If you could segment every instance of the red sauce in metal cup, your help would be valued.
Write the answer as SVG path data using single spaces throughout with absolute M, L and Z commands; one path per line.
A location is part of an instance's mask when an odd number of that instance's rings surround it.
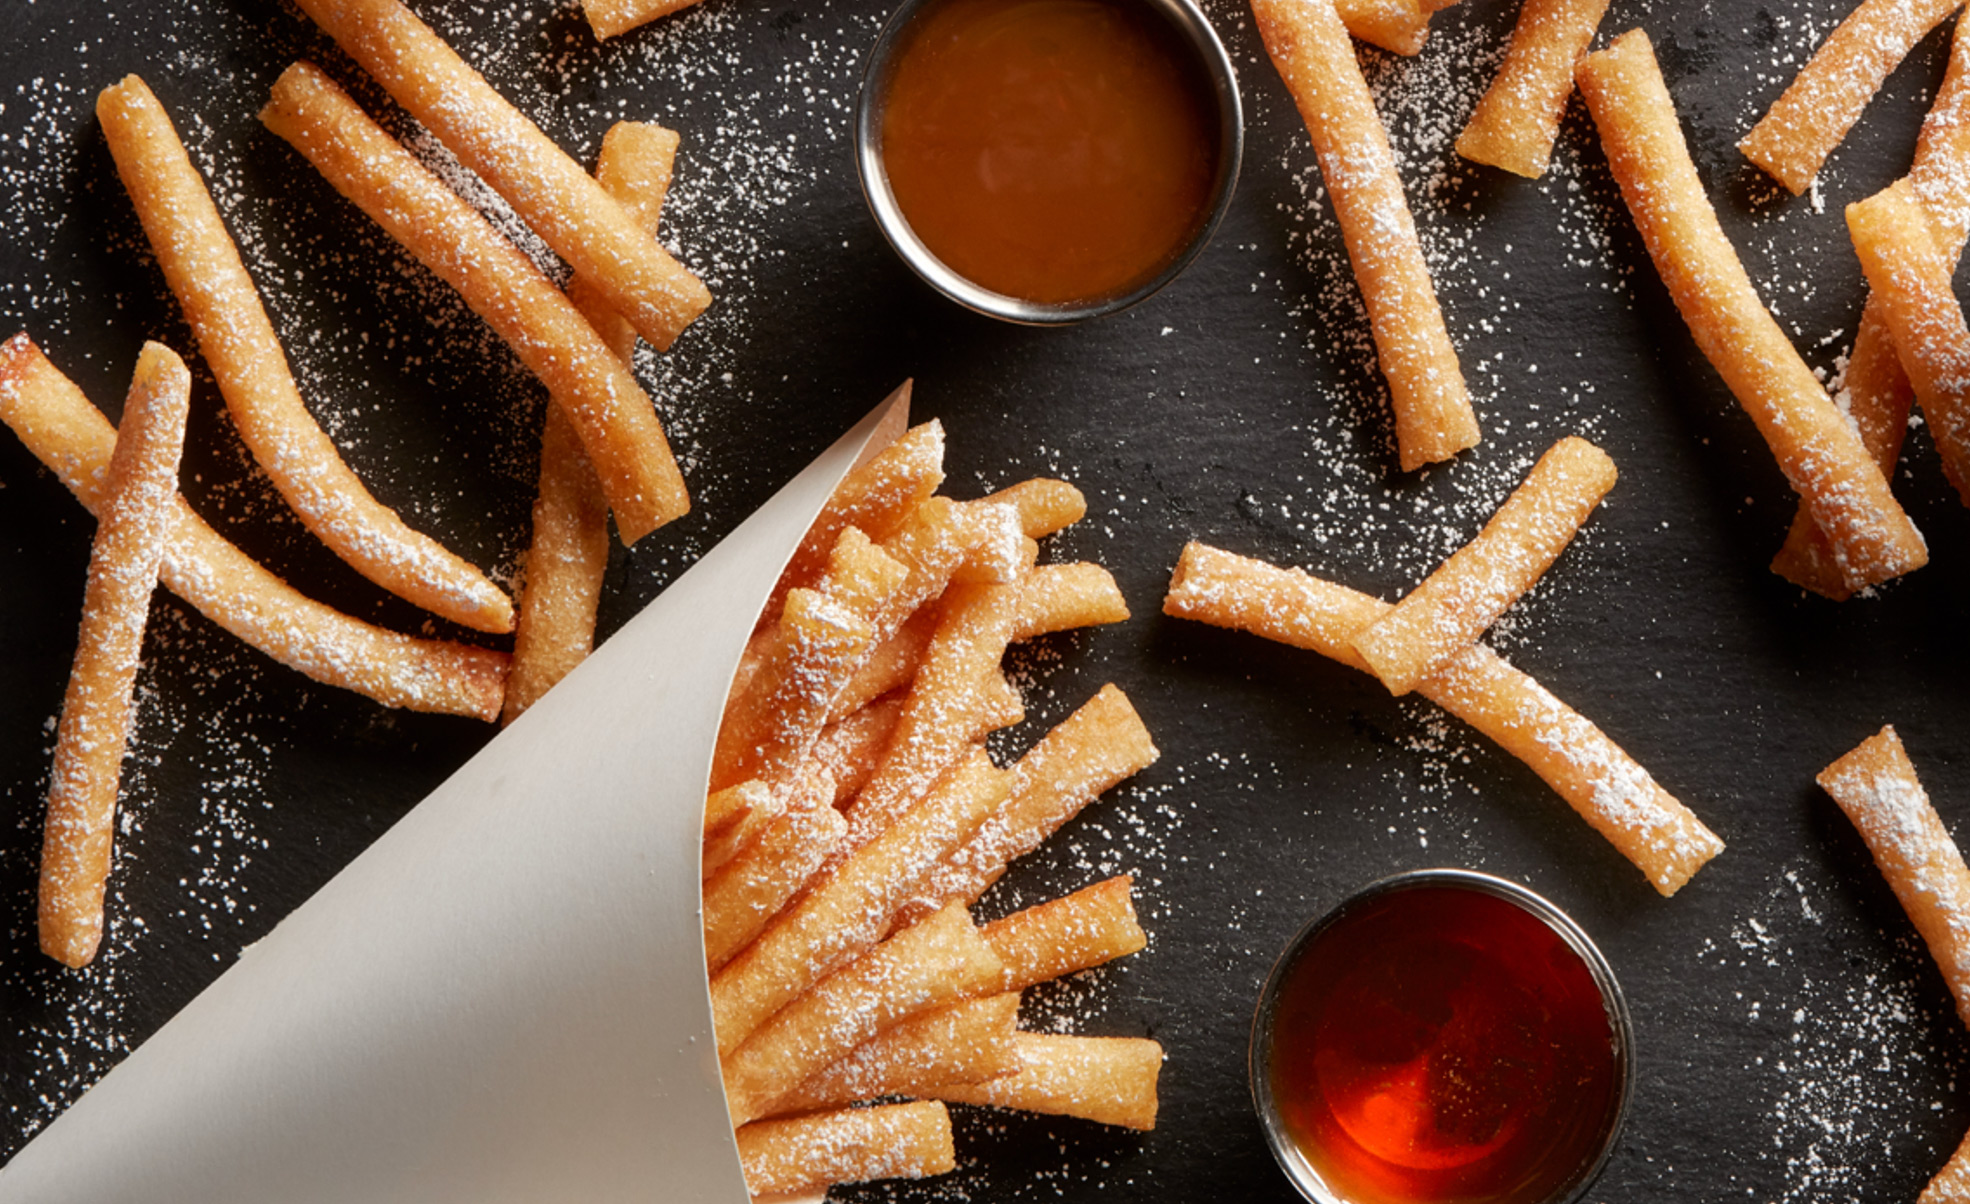
M 1282 1128 L 1327 1189 L 1350 1204 L 1414 1204 L 1453 1201 L 1535 1204 L 1568 1196 L 1604 1151 L 1620 1109 L 1624 1085 L 1617 1032 L 1601 987 L 1577 950 L 1544 920 L 1505 898 L 1455 887 L 1421 885 L 1379 893 L 1351 905 L 1300 948 L 1273 988 L 1267 1080 Z
M 1145 0 L 932 0 L 906 30 L 881 103 L 881 157 L 890 188 L 912 231 L 946 267 L 985 289 L 1030 302 L 1061 304 L 1122 294 L 1148 282 L 1177 259 L 1207 221 L 1219 159 L 1220 120 L 1210 80 L 1179 33 Z

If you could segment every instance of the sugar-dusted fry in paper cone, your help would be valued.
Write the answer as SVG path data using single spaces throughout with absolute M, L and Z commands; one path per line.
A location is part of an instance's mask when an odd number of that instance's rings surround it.
M 1450 458 L 1480 442 L 1480 433 L 1456 354 L 1451 345 L 1384 129 L 1332 0 L 1252 0 L 1259 31 L 1307 126 L 1368 312 L 1380 366 L 1389 387 L 1401 468 L 1407 471 Z
M 1015 1040 L 1022 1066 L 1016 1074 L 975 1084 L 951 1084 L 932 1089 L 927 1094 L 946 1101 L 988 1105 L 1056 1115 L 1071 1116 L 1139 1130 L 1154 1130 L 1158 1109 L 1157 1085 L 1164 1054 L 1158 1042 L 1140 1038 L 1072 1036 L 1021 1032 Z
M 627 366 L 541 270 L 380 127 L 343 90 L 312 64 L 296 63 L 277 80 L 261 121 L 310 161 L 331 184 L 456 290 L 547 386 L 554 401 L 566 409 L 608 497 L 624 542 L 631 543 L 689 510 L 689 498 L 652 403 Z
M 350 469 L 302 402 L 274 328 L 201 176 L 191 162 L 167 114 L 143 81 L 134 75 L 101 92 L 96 107 L 108 145 L 167 283 L 177 298 L 241 436 L 268 477 L 308 530 L 358 572 L 392 593 L 475 630 L 502 633 L 513 629 L 512 601 L 482 573 L 431 538 L 407 527 L 393 510 L 379 503 Z
M 1607 455 L 1588 441 L 1570 435 L 1552 446 L 1472 541 L 1458 550 L 1356 640 L 1356 650 L 1392 694 L 1408 693 L 1437 666 L 1479 637 L 1506 609 L 1538 581 L 1616 480 L 1616 467 Z
M 816 775 L 816 786 L 827 790 L 829 796 L 816 804 L 791 806 L 765 827 L 754 841 L 705 882 L 702 907 L 707 969 L 714 974 L 761 932 L 779 910 L 805 885 L 845 834 L 846 822 L 832 805 L 833 777 L 823 772 Z
M 1060 631 L 1121 622 L 1130 618 L 1126 603 L 1111 573 L 1099 565 L 1084 562 L 1036 567 L 1020 585 L 1021 594 L 1014 618 L 1011 639 L 1017 642 Z
M 1580 62 L 1576 79 L 1597 125 L 1610 167 L 1652 259 L 1699 347 L 1753 420 L 1787 478 L 1829 538 L 1842 577 L 1853 587 L 1882 582 L 1926 564 L 1927 546 L 1891 493 L 1882 472 L 1762 303 L 1720 226 L 1699 181 L 1646 33 L 1634 29 Z
M 923 1178 L 955 1170 L 955 1155 L 948 1113 L 941 1101 L 919 1101 L 756 1122 L 738 1130 L 737 1138 L 747 1183 L 756 1197 L 822 1190 L 835 1184 L 886 1178 Z
M 1970 870 L 1930 801 L 1896 732 L 1890 725 L 1823 770 L 1816 779 L 1859 830 L 1879 868 L 1921 936 L 1956 1000 L 1959 1017 L 1970 1026 Z
M 1933 29 L 1961 7 L 1961 0 L 1863 0 L 1824 42 L 1764 117 L 1740 140 L 1738 149 L 1795 195 L 1804 193 L 1830 152 L 1839 144 L 1876 91 L 1907 54 Z
M 1946 474 L 1964 502 L 1970 505 L 1970 326 L 1951 286 L 1952 263 L 1932 234 L 1932 224 L 1911 183 L 1905 178 L 1875 196 L 1848 206 L 1845 216 L 1873 297 L 1879 298 L 1902 363 L 1921 408 Z
M 1471 645 L 1422 682 L 1419 691 L 1520 758 L 1644 874 L 1659 893 L 1671 896 L 1724 847 L 1722 841 L 1597 727 L 1482 645 Z M 1285 569 L 1193 542 L 1183 551 L 1164 602 L 1164 613 L 1239 630 L 1312 651 L 1366 672 L 1368 667 L 1353 645 L 1354 636 L 1388 612 L 1391 604 L 1294 569 Z
M 893 915 L 932 866 L 971 834 L 1009 795 L 1012 776 L 993 767 L 982 749 L 953 768 L 923 801 L 878 836 L 831 869 L 733 961 L 711 979 L 711 994 L 720 1054 L 736 1049 L 765 1021 L 826 974 L 873 945 L 890 928 Z
M 93 542 L 77 649 L 60 716 L 45 822 L 39 893 L 39 939 L 43 953 L 77 969 L 92 961 L 100 944 L 122 763 L 132 724 L 132 697 L 151 600 L 170 533 L 171 513 L 189 405 L 190 375 L 179 357 L 163 345 L 147 342 L 138 360 L 104 487 L 102 515 Z
M 797 590 L 790 597 L 781 624 L 784 636 L 761 671 L 755 688 L 729 710 L 721 729 L 710 785 L 716 790 L 756 777 L 773 786 L 796 768 L 824 727 L 831 698 L 868 653 L 872 636 L 870 624 L 845 606 L 813 590 Z
M 420 639 L 375 627 L 304 596 L 222 538 L 179 497 L 171 503 L 171 534 L 159 575 L 163 584 L 221 627 L 281 663 L 317 681 L 363 694 L 386 706 L 495 719 L 499 715 L 508 663 L 507 654 L 446 641 Z M 117 433 L 105 417 L 23 332 L 0 346 L 0 417 L 42 463 L 48 466 L 93 515 L 102 509 L 102 488 Z
M 1018 993 L 1006 992 L 956 1003 L 897 1024 L 814 1075 L 775 1106 L 782 1113 L 812 1111 L 890 1095 L 918 1095 L 941 1084 L 980 1082 L 1017 1071 L 1020 1063 L 1014 1038 L 1019 1004 Z
M 836 784 L 836 805 L 844 804 L 865 786 L 879 764 L 881 756 L 892 737 L 904 704 L 900 697 L 866 705 L 828 726 L 817 741 L 811 754 L 814 762 L 829 772 Z
M 662 17 L 692 6 L 700 0 L 582 0 L 581 7 L 597 39 L 606 39 L 620 35 Z
M 722 1061 L 727 1100 L 735 1126 L 772 1113 L 776 1104 L 812 1076 L 878 1033 L 904 1019 L 986 990 L 1003 976 L 999 959 L 982 939 L 963 906 L 955 904 L 888 938 L 854 961 L 827 976 L 772 1017 Z
M 754 779 L 714 792 L 707 797 L 705 809 L 704 842 L 701 859 L 702 876 L 707 880 L 721 870 L 762 834 L 786 809 L 786 796 L 769 789 L 766 784 Z
M 658 349 L 668 349 L 681 330 L 708 306 L 712 298 L 701 282 L 666 252 L 602 186 L 497 92 L 399 0 L 301 0 L 300 7 L 403 106 L 503 197 L 541 238 L 580 275 L 602 290 L 612 306 Z
M 1586 54 L 1609 0 L 1524 0 L 1503 64 L 1455 143 L 1458 155 L 1532 179 L 1544 175 L 1568 99 L 1573 90 L 1575 65 Z
M 984 501 L 1011 505 L 1019 515 L 1023 533 L 1033 539 L 1043 538 L 1079 521 L 1086 514 L 1086 503 L 1082 492 L 1070 483 L 1052 478 L 1033 478 L 990 494 Z
M 1148 940 L 1137 922 L 1131 901 L 1132 877 L 1121 874 L 1066 896 L 1019 911 L 982 927 L 982 935 L 1006 967 L 998 991 L 1013 992 L 1140 951 Z

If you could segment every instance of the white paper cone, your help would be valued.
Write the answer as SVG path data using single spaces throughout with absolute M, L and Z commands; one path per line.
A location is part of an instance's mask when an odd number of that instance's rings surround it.
M 748 1200 L 719 1083 L 700 933 L 699 855 L 704 788 L 725 693 L 759 608 L 789 555 L 840 477 L 907 422 L 907 386 L 813 464 L 261 942 L 0 1170 L 0 1200 L 39 1204 L 405 1204 Z

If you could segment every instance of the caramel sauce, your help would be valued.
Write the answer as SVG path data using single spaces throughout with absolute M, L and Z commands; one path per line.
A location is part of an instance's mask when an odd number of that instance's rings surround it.
M 1178 32 L 1143 0 L 935 0 L 907 29 L 883 98 L 880 148 L 891 191 L 912 230 L 942 263 L 975 284 L 1010 297 L 1050 304 L 1097 300 L 1146 284 L 1179 256 L 1206 219 L 1219 156 L 1219 128 L 1211 84 Z
M 1422 886 L 1371 899 L 1315 938 L 1283 981 L 1274 1020 L 1271 1086 L 1290 1135 L 1328 1186 L 1351 1204 L 1408 1204 L 1455 1201 L 1531 1204 L 1550 1199 L 1595 1158 L 1620 1103 L 1613 1030 L 1600 991 L 1582 959 L 1547 924 L 1508 901 L 1466 890 Z

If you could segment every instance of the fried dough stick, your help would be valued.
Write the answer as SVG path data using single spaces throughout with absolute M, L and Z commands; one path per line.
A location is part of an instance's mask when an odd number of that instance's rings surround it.
M 592 651 L 596 615 L 609 555 L 608 504 L 595 470 L 563 405 L 549 404 L 544 419 L 536 500 L 532 512 L 533 531 L 518 608 L 512 668 L 502 720 L 509 724 Z M 656 125 L 620 121 L 605 136 L 596 175 L 654 236 L 673 171 L 679 135 Z M 631 361 L 637 334 L 585 277 L 575 277 L 568 287 L 569 299 L 621 361 Z
M 180 496 L 171 503 L 171 534 L 160 571 L 160 582 L 218 625 L 283 664 L 315 680 L 366 695 L 385 706 L 494 719 L 499 715 L 508 661 L 505 653 L 444 641 L 421 639 L 377 628 L 302 595 L 212 530 Z M 93 515 L 103 508 L 102 485 L 117 433 L 101 413 L 21 332 L 0 346 L 0 417 Z
M 1846 218 L 1873 297 L 1880 297 L 1903 367 L 1919 400 L 1946 475 L 1966 504 L 1970 504 L 1970 327 L 1952 289 L 1950 260 L 1932 235 L 1932 224 L 1911 183 L 1904 179 L 1870 198 L 1847 206 Z
M 1599 729 L 1482 644 L 1472 644 L 1423 681 L 1418 691 L 1519 757 L 1643 873 L 1662 896 L 1672 895 L 1724 847 L 1720 839 Z M 1193 542 L 1183 550 L 1164 603 L 1164 613 L 1250 633 L 1318 653 L 1366 672 L 1367 666 L 1353 647 L 1353 639 L 1390 609 L 1389 603 L 1293 569 L 1285 569 Z
M 374 122 L 341 88 L 310 63 L 295 63 L 277 81 L 260 119 L 315 166 L 329 182 L 463 297 L 543 382 L 576 428 L 607 495 L 624 543 L 631 543 L 689 510 L 688 495 L 651 401 L 628 368 L 541 270 Z
M 163 273 L 220 388 L 237 430 L 272 483 L 309 531 L 358 572 L 389 591 L 439 615 L 476 630 L 499 633 L 513 630 L 512 601 L 479 571 L 429 537 L 415 531 L 370 494 L 305 407 L 267 313 L 212 200 L 161 105 L 140 78 L 133 75 L 100 93 L 96 108 L 110 151 Z
M 1412 57 L 1419 53 L 1427 40 L 1430 11 L 1415 0 L 1334 0 L 1337 14 L 1350 35 L 1389 52 Z
M 1252 0 L 1253 11 L 1269 54 L 1292 94 L 1307 126 L 1367 309 L 1380 365 L 1389 387 L 1401 469 L 1407 471 L 1450 458 L 1480 442 L 1480 433 L 1455 351 L 1451 346 L 1386 134 L 1332 0 Z
M 945 1084 L 925 1093 L 946 1101 L 996 1106 L 1046 1114 L 1071 1116 L 1139 1130 L 1154 1130 L 1158 1108 L 1157 1084 L 1164 1055 L 1157 1041 L 1141 1038 L 1089 1037 L 1021 1032 L 1015 1036 L 1015 1047 L 1022 1064 L 1018 1073 L 976 1084 Z
M 1960 257 L 1970 225 L 1970 37 L 1965 37 L 1966 19 L 1959 19 L 1953 35 L 1946 76 L 1924 121 L 1909 176 L 1932 222 L 1936 239 L 1951 263 Z M 1871 293 L 1863 310 L 1842 383 L 1843 402 L 1867 450 L 1891 481 L 1899 456 L 1915 394 L 1900 361 L 1881 300 Z M 1833 565 L 1829 544 L 1802 505 L 1772 566 L 1773 571 L 1799 586 L 1838 601 L 1853 594 Z
M 1475 109 L 1454 147 L 1461 157 L 1535 179 L 1546 172 L 1567 100 L 1573 90 L 1575 65 L 1587 51 L 1609 0 L 1524 0 L 1501 69 Z
M 1015 1041 L 1019 994 L 1006 992 L 950 1005 L 898 1023 L 812 1076 L 774 1106 L 781 1113 L 813 1111 L 891 1095 L 922 1095 L 942 1084 L 980 1082 L 1017 1071 L 1020 1065 Z
M 922 1178 L 955 1170 L 955 1155 L 948 1111 L 940 1101 L 920 1101 L 755 1122 L 738 1129 L 736 1135 L 747 1186 L 756 1197 L 822 1190 L 834 1184 L 885 1178 Z
M 1922 787 L 1914 767 L 1892 726 L 1885 727 L 1820 773 L 1816 780 L 1852 821 L 1872 853 L 1877 866 L 1918 931 L 1955 998 L 1960 1018 L 1970 1025 L 1970 870 Z M 1919 1195 L 1917 1204 L 1963 1204 L 1970 1199 L 1970 1136 Z
M 1796 195 L 1805 191 L 1831 151 L 1837 146 L 1881 85 L 1918 42 L 1962 5 L 1962 0 L 1863 0 L 1821 46 L 1769 110 L 1738 144 L 1742 153 Z
M 700 0 L 582 0 L 583 11 L 596 37 L 601 40 L 614 37 L 664 16 L 696 4 Z
M 179 356 L 159 344 L 147 342 L 139 358 L 104 485 L 102 511 L 92 549 L 75 660 L 63 701 L 47 805 L 39 891 L 39 940 L 44 953 L 77 969 L 93 961 L 101 940 L 120 773 L 131 726 L 131 701 L 150 604 L 167 542 L 189 402 L 190 376 Z
M 1843 579 L 1856 588 L 1890 579 L 1926 564 L 1928 552 L 1921 536 L 1891 494 L 1885 477 L 1759 299 L 1703 192 L 1647 35 L 1635 29 L 1581 61 L 1576 78 L 1598 127 L 1609 164 L 1655 265 L 1698 345 L 1755 423 L 1787 478 L 1830 539 Z
M 507 101 L 399 0 L 299 0 L 299 6 L 408 111 L 507 202 L 576 273 L 593 281 L 619 313 L 656 347 L 666 351 L 682 329 L 710 304 L 710 293 L 614 200 L 598 182 Z
M 1474 539 L 1457 551 L 1356 640 L 1356 650 L 1393 695 L 1408 693 L 1434 668 L 1474 641 L 1551 566 L 1616 479 L 1615 465 L 1603 451 L 1586 440 L 1568 435 L 1549 449 Z

